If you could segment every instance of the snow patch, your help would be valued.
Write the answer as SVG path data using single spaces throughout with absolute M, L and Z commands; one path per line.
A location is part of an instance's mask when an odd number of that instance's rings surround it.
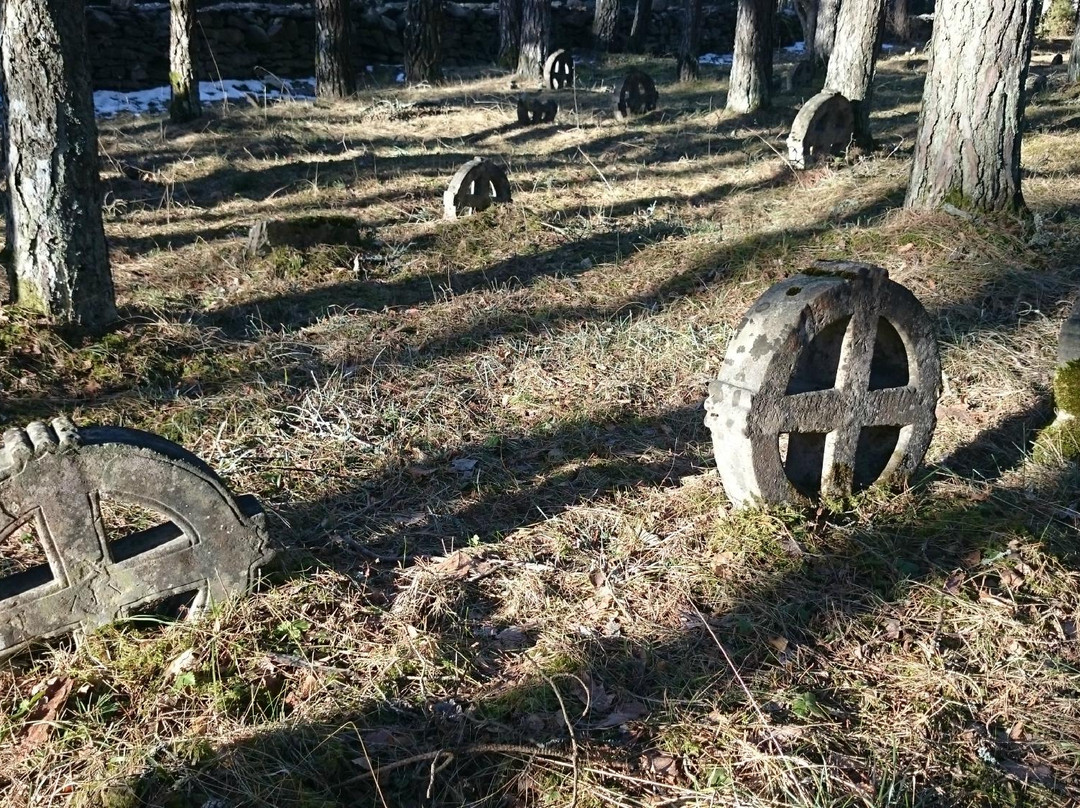
M 268 84 L 256 79 L 229 79 L 199 82 L 199 94 L 201 102 L 209 104 L 231 101 L 258 101 L 284 98 L 302 100 L 314 98 L 315 78 L 302 79 L 285 80 L 278 84 Z M 164 86 L 130 92 L 102 90 L 94 92 L 94 104 L 97 117 L 108 118 L 124 112 L 135 115 L 152 114 L 162 114 L 167 112 L 171 94 L 169 86 Z
M 707 53 L 699 56 L 698 60 L 699 64 L 721 66 L 731 66 L 733 59 L 733 54 L 723 54 Z

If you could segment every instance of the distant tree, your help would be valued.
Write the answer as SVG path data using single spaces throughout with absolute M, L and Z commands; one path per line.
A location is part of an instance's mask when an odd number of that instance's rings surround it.
M 643 53 L 650 28 L 652 13 L 652 0 L 636 0 L 634 17 L 627 47 L 631 53 Z
M 738 4 L 734 51 L 726 108 L 735 113 L 749 113 L 768 106 L 771 100 L 773 37 L 776 8 L 776 0 L 739 0 Z
M 8 116 L 9 195 L 12 211 L 12 263 L 15 282 L 11 292 L 16 304 L 48 314 L 56 323 L 96 332 L 116 319 L 115 299 L 103 226 L 98 171 L 98 150 L 82 0 L 8 0 L 4 5 L 3 69 L 8 102 L 20 114 Z
M 170 119 L 174 122 L 183 122 L 195 119 L 201 115 L 201 107 L 198 84 L 196 80 L 192 52 L 192 43 L 195 18 L 194 0 L 170 0 L 170 80 L 171 98 L 169 107 Z
M 909 11 L 908 0 L 889 0 L 888 11 L 888 28 L 897 41 L 905 43 L 912 39 L 911 18 Z
M 521 30 L 522 0 L 499 0 L 499 41 L 498 64 L 509 69 L 517 66 L 519 55 Z
M 843 0 L 837 24 L 834 49 L 829 59 L 825 87 L 839 92 L 851 102 L 854 115 L 854 142 L 865 149 L 874 146 L 870 130 L 869 115 L 872 97 L 872 85 L 877 55 L 881 42 L 885 0 Z
M 443 23 L 443 0 L 408 0 L 406 8 L 405 51 L 405 71 L 407 81 L 411 83 L 427 82 L 434 83 L 442 80 L 441 49 L 441 31 Z
M 795 0 L 795 8 L 803 33 L 804 53 L 806 58 L 813 59 L 815 55 L 815 45 L 819 7 L 819 0 Z
M 1070 83 L 1075 83 L 1080 80 L 1080 7 L 1079 5 L 1074 20 L 1074 29 L 1071 46 L 1068 65 L 1068 79 Z
M 522 20 L 519 51 L 518 72 L 523 78 L 539 80 L 542 76 L 544 62 L 549 52 L 550 46 L 549 41 L 551 24 L 550 17 L 550 0 L 522 0 Z
M 837 31 L 837 24 L 842 3 L 841 0 L 819 0 L 814 37 L 814 44 L 813 49 L 816 57 L 825 62 L 829 61 L 835 44 Z
M 594 11 L 594 17 L 592 29 L 594 46 L 598 51 L 609 51 L 613 46 L 617 27 L 619 8 L 619 0 L 595 0 Z
M 954 0 L 938 3 L 931 41 L 931 51 L 916 139 L 913 164 L 905 205 L 910 208 L 935 208 L 947 203 L 963 209 L 1022 213 L 1025 209 L 1021 188 L 1020 161 L 1024 87 L 1041 0 Z
M 702 0 L 684 0 L 684 17 L 682 34 L 677 62 L 678 81 L 683 82 L 697 80 L 699 73 L 698 51 L 699 47 Z
M 316 24 L 316 96 L 325 99 L 340 99 L 350 96 L 355 90 L 355 74 L 352 64 L 349 31 L 348 0 L 315 0 Z

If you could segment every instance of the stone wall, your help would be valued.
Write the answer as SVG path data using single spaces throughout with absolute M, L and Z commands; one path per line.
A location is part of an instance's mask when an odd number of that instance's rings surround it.
M 314 4 L 274 1 L 257 3 L 207 3 L 199 7 L 196 40 L 198 68 L 201 78 L 251 78 L 257 66 L 282 77 L 311 77 L 314 73 Z M 94 83 L 97 89 L 129 90 L 168 83 L 168 3 L 90 5 L 86 10 Z M 498 39 L 496 2 L 449 2 L 445 3 L 444 52 L 447 66 L 489 63 L 495 59 Z M 372 64 L 400 64 L 402 60 L 405 2 L 354 2 L 352 8 L 357 68 Z M 582 50 L 590 46 L 593 0 L 552 0 L 553 46 Z M 648 50 L 657 55 L 671 55 L 677 49 L 683 19 L 681 0 L 655 0 Z M 704 6 L 701 52 L 729 53 L 732 49 L 736 0 Z M 623 36 L 628 33 L 633 15 L 632 2 L 624 0 L 620 21 Z

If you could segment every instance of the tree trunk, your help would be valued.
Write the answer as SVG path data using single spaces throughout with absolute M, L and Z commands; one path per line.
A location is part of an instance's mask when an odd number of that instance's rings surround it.
M 818 9 L 816 26 L 814 36 L 814 51 L 817 57 L 827 64 L 832 54 L 836 38 L 837 24 L 841 7 L 841 0 L 820 0 Z
M 616 32 L 619 9 L 619 0 L 595 0 L 594 19 L 592 29 L 595 49 L 599 51 L 608 51 L 612 49 Z
M 1070 83 L 1076 83 L 1080 78 L 1080 6 L 1078 6 L 1077 14 L 1075 19 L 1074 30 L 1069 58 L 1068 69 L 1068 79 Z
M 517 65 L 519 57 L 522 8 L 522 0 L 499 0 L 499 43 L 498 64 L 504 68 L 511 69 Z
M 854 142 L 862 148 L 872 148 L 873 144 L 869 121 L 869 115 L 872 98 L 872 82 L 883 30 L 884 0 L 843 0 L 837 24 L 834 49 L 829 59 L 825 87 L 839 92 L 851 102 L 854 119 Z
M 12 261 L 13 221 L 11 213 L 12 204 L 10 190 L 10 181 L 8 175 L 8 157 L 7 98 L 2 61 L 0 61 L 0 182 L 3 182 L 5 192 L 2 200 L 4 207 L 4 246 L 0 254 L 0 261 L 4 266 L 10 292 L 12 298 L 17 285 Z M 0 55 L 6 46 L 4 41 L 5 5 L 6 0 L 0 0 Z
M 649 32 L 652 14 L 652 0 L 636 0 L 634 17 L 631 31 L 628 42 L 628 50 L 633 53 L 642 53 L 645 49 L 645 45 Z
M 6 0 L 5 9 L 3 64 L 8 102 L 14 113 L 8 117 L 8 173 L 13 222 L 12 256 L 16 283 L 12 292 L 16 304 L 44 312 L 59 323 L 90 331 L 99 330 L 116 319 L 115 300 L 102 219 L 98 169 L 97 136 L 87 54 L 83 0 Z
M 681 83 L 696 80 L 699 74 L 698 52 L 700 37 L 700 28 L 702 0 L 685 0 L 683 29 L 677 63 L 678 78 Z
M 965 209 L 1022 213 L 1025 209 L 1021 189 L 1020 164 L 1023 93 L 1040 0 L 953 0 L 938 4 L 931 42 L 931 52 L 915 144 L 914 159 L 905 205 L 910 208 L 935 208 L 946 203 Z
M 350 32 L 347 0 L 315 0 L 316 20 L 316 95 L 323 99 L 343 99 L 355 92 L 355 74 L 351 63 Z
M 911 40 L 911 19 L 908 6 L 908 0 L 890 0 L 888 15 L 889 28 L 897 42 L 906 43 Z
M 408 0 L 406 11 L 405 46 L 405 70 L 407 82 L 418 83 L 422 82 L 435 83 L 442 79 L 441 58 L 441 32 L 443 20 L 443 7 L 442 0 Z
M 179 123 L 195 119 L 201 115 L 201 108 L 198 83 L 196 79 L 192 51 L 192 43 L 195 18 L 194 0 L 170 0 L 170 81 L 171 97 L 169 109 L 171 121 Z
M 819 0 L 796 0 L 795 8 L 803 32 L 804 58 L 812 60 L 816 54 L 815 45 L 819 4 Z
M 539 80 L 542 78 L 544 61 L 549 53 L 549 40 L 551 24 L 550 17 L 550 0 L 522 0 L 522 22 L 519 51 L 518 72 L 522 78 Z
M 776 0 L 739 0 L 735 35 L 734 52 L 726 108 L 735 113 L 749 113 L 770 105 L 771 93 L 774 20 L 776 11 Z

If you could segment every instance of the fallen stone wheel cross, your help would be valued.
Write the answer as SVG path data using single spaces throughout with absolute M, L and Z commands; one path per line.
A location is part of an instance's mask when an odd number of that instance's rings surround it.
M 270 559 L 264 513 L 254 496 L 233 497 L 213 471 L 195 455 L 160 437 L 136 430 L 108 427 L 79 429 L 62 417 L 49 424 L 38 422 L 4 433 L 0 456 L 0 548 L 18 533 L 29 533 L 43 551 L 44 563 L 30 561 L 0 577 L 0 656 L 6 656 L 34 641 L 73 632 L 88 631 L 120 618 L 141 614 L 171 600 L 188 607 L 193 615 L 209 604 L 247 590 Z M 138 510 L 137 523 L 113 532 L 105 517 L 107 509 Z
M 720 377 L 710 385 L 706 422 L 712 432 L 717 462 L 726 491 L 735 504 L 797 501 L 821 495 L 843 497 L 877 483 L 902 479 L 913 471 L 927 450 L 936 421 L 935 410 L 940 388 L 940 363 L 929 317 L 910 291 L 890 280 L 885 270 L 860 264 L 823 262 L 811 273 L 798 275 L 773 286 L 754 304 L 728 349 Z
M 553 89 L 561 89 L 573 86 L 575 77 L 575 65 L 572 53 L 563 49 L 555 51 L 549 55 L 544 64 L 543 73 L 544 86 Z
M 444 219 L 455 219 L 464 214 L 483 211 L 495 203 L 508 203 L 512 201 L 510 185 L 505 171 L 493 162 L 476 157 L 458 169 L 444 194 Z

